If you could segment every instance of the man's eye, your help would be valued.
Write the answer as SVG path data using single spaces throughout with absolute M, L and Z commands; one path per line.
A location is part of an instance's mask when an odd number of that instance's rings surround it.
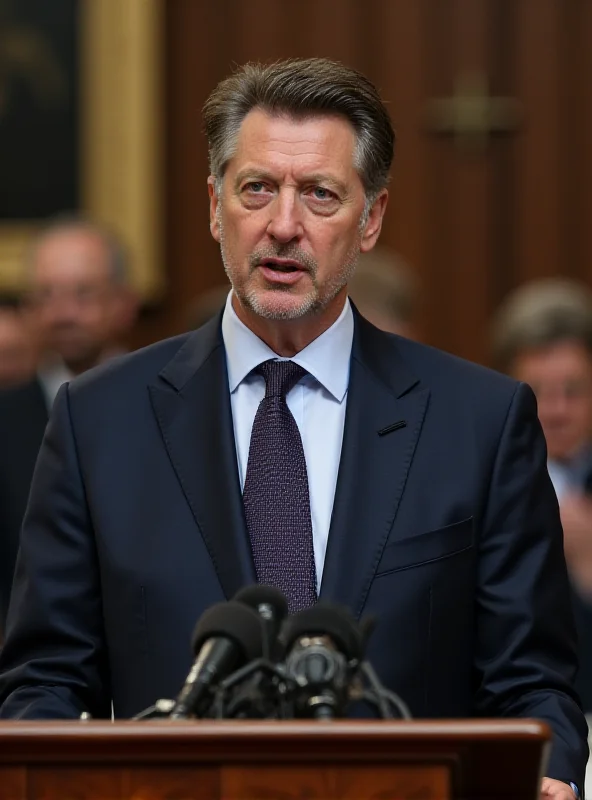
M 260 193 L 264 190 L 265 186 L 263 182 L 255 181 L 254 182 L 250 182 L 244 187 L 249 191 L 255 193 Z
M 315 199 L 324 200 L 329 199 L 334 195 L 330 191 L 325 188 L 320 186 L 316 186 L 313 190 L 313 195 Z

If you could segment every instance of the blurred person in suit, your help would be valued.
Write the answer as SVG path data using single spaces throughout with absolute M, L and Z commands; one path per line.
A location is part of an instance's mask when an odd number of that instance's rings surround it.
M 387 332 L 398 334 L 411 338 L 416 338 L 415 324 L 417 312 L 419 289 L 417 277 L 411 268 L 398 253 L 384 246 L 377 245 L 371 252 L 361 254 L 354 274 L 349 284 L 349 295 L 360 313 L 377 327 Z
M 0 294 L 0 391 L 26 382 L 34 376 L 37 358 L 37 348 L 34 336 L 27 318 L 23 312 L 21 300 L 18 296 L 6 294 Z
M 224 307 L 230 291 L 230 284 L 228 283 L 214 286 L 202 292 L 194 298 L 185 311 L 186 327 L 187 331 L 196 330 L 214 317 L 220 314 Z
M 372 325 L 354 309 L 347 292 L 360 253 L 372 250 L 381 232 L 394 144 L 392 122 L 375 86 L 361 74 L 327 58 L 245 65 L 215 87 L 203 110 L 210 151 L 210 229 L 233 289 L 221 314 L 197 330 L 156 344 L 86 373 L 60 388 L 40 453 L 25 521 L 0 668 L 1 718 L 77 718 L 86 711 L 97 717 L 132 717 L 158 698 L 176 695 L 190 667 L 190 633 L 203 610 L 257 581 L 281 588 L 292 612 L 311 607 L 319 596 L 377 620 L 366 654 L 386 686 L 402 695 L 416 717 L 539 717 L 555 732 L 540 796 L 575 800 L 574 785 L 582 787 L 587 755 L 586 724 L 572 685 L 577 659 L 558 509 L 546 468 L 545 447 L 532 391 L 524 384 Z
M 28 286 L 25 302 L 25 312 L 30 326 L 43 348 L 37 370 L 30 379 L 0 393 L 0 632 L 4 626 L 21 524 L 25 509 L 34 467 L 52 403 L 59 388 L 62 384 L 121 351 L 120 341 L 136 319 L 137 302 L 128 280 L 128 267 L 124 247 L 112 233 L 87 220 L 61 217 L 47 225 L 32 242 L 27 254 L 26 275 Z
M 548 469 L 560 506 L 565 551 L 574 591 L 574 604 L 580 644 L 580 668 L 577 685 L 585 710 L 592 713 L 592 293 L 586 285 L 562 279 L 547 279 L 524 284 L 509 296 L 497 312 L 493 328 L 493 350 L 497 366 L 532 387 L 537 398 L 539 417 L 545 434 L 548 452 Z

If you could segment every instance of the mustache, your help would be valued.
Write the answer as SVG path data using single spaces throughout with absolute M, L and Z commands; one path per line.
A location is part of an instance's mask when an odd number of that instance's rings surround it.
M 317 261 L 297 245 L 293 243 L 289 243 L 284 245 L 280 244 L 276 245 L 270 245 L 253 251 L 249 257 L 249 264 L 252 271 L 263 262 L 270 259 L 277 258 L 289 259 L 295 261 L 302 266 L 315 278 L 318 268 Z

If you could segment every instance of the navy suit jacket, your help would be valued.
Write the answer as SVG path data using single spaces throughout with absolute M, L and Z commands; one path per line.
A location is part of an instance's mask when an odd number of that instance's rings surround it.
M 320 596 L 348 606 L 356 616 L 375 615 L 378 621 L 367 654 L 384 683 L 403 697 L 416 717 L 533 716 L 549 721 L 556 737 L 547 775 L 582 785 L 587 754 L 586 725 L 573 688 L 577 658 L 557 502 L 547 474 L 545 446 L 531 389 L 505 377 L 420 344 L 384 333 L 356 315 L 343 447 Z M 89 372 L 59 391 L 38 462 L 23 530 L 5 646 L 0 659 L 1 717 L 77 717 L 84 709 L 99 717 L 110 717 L 112 699 L 116 717 L 131 717 L 160 697 L 176 696 L 191 664 L 190 635 L 203 610 L 256 580 L 242 509 L 224 348 L 218 318 L 194 333 L 159 343 Z

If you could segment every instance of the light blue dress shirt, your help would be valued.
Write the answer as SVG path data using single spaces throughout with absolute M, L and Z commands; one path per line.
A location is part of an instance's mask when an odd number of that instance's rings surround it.
M 302 440 L 308 476 L 315 560 L 318 591 L 321 583 L 342 446 L 354 325 L 353 312 L 348 298 L 341 314 L 332 326 L 291 359 L 308 372 L 287 395 L 287 403 L 296 421 Z M 235 441 L 241 489 L 244 487 L 252 427 L 257 409 L 265 393 L 265 382 L 262 376 L 252 372 L 256 366 L 269 359 L 280 358 L 239 319 L 232 306 L 230 292 L 222 318 L 222 334 L 226 352 Z
M 565 495 L 571 492 L 579 493 L 583 493 L 592 465 L 592 449 L 587 445 L 568 461 L 560 462 L 548 459 L 548 471 L 559 501 L 561 501 Z

